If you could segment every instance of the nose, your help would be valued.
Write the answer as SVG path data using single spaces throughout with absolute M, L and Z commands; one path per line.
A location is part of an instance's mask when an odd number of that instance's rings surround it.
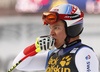
M 50 35 L 53 36 L 55 35 L 54 29 L 53 31 L 51 28 L 50 33 Z

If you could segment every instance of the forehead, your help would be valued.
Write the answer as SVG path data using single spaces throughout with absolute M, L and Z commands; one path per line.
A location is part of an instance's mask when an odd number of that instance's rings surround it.
M 64 22 L 60 20 L 59 21 L 55 23 L 50 25 L 49 23 L 49 27 L 53 27 L 57 26 L 64 27 Z

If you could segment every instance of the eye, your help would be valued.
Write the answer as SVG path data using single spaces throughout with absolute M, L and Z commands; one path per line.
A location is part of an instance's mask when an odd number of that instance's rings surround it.
M 54 27 L 54 29 L 59 29 L 59 27 Z

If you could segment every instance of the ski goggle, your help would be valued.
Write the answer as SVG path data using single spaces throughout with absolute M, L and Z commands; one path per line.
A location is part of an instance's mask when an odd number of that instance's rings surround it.
M 56 12 L 44 12 L 43 15 L 42 20 L 43 18 L 44 25 L 51 24 L 58 22 L 60 20 L 74 20 L 75 19 L 84 17 L 84 12 L 83 14 L 82 10 L 80 15 L 78 14 L 59 14 Z

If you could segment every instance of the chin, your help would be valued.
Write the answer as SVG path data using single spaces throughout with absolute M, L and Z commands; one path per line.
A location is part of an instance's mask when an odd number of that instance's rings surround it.
M 55 47 L 57 48 L 61 47 L 55 44 Z
M 55 42 L 55 47 L 58 48 L 59 48 L 64 44 L 56 44 Z
M 61 44 L 57 42 L 55 42 L 55 47 L 58 48 L 62 45 Z
M 55 43 L 55 47 L 58 48 L 58 47 Z

